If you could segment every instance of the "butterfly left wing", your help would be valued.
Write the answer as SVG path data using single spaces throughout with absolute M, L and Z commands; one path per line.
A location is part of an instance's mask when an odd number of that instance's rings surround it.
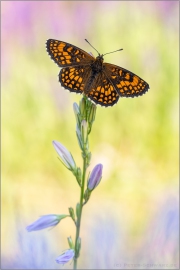
M 59 67 L 76 66 L 83 65 L 87 65 L 92 63 L 90 62 L 94 62 L 95 58 L 83 50 L 69 43 L 57 40 L 52 39 L 48 39 L 46 43 L 46 45 L 47 51 L 50 56 Z
M 120 96 L 125 97 L 134 97 L 139 96 L 143 94 L 147 91 L 148 91 L 149 87 L 148 83 L 147 83 L 142 79 L 136 75 L 129 71 L 125 69 L 115 65 L 107 63 L 104 63 L 103 66 L 103 70 L 104 72 L 108 77 L 116 89 L 116 90 Z

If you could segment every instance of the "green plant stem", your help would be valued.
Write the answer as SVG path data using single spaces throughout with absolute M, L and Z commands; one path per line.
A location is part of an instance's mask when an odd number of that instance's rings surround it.
M 74 265 L 73 269 L 77 269 L 77 262 L 79 254 L 76 253 L 78 253 L 77 246 L 78 240 L 80 233 L 81 218 L 82 214 L 83 202 L 84 190 L 85 180 L 87 164 L 86 163 L 86 158 L 85 151 L 83 151 L 83 168 L 82 183 L 80 197 L 80 210 L 76 225 L 76 231 L 75 246 L 75 250 Z

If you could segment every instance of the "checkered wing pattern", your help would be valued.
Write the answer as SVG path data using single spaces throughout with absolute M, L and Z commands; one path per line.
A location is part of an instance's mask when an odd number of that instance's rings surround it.
M 76 66 L 83 65 L 87 65 L 91 63 L 91 62 L 95 60 L 95 58 L 91 56 L 91 55 L 79 48 L 75 46 L 65 42 L 52 39 L 48 39 L 46 43 L 47 52 L 59 67 Z
M 81 93 L 83 93 L 84 92 L 86 83 L 90 76 L 91 72 L 91 68 L 88 66 L 78 66 L 74 67 L 70 67 L 62 68 L 59 74 L 59 81 L 63 87 L 67 89 L 72 92 Z
M 120 96 L 125 97 L 136 97 L 141 95 L 145 93 L 149 89 L 149 85 L 142 79 L 133 73 L 125 69 L 115 65 L 107 63 L 104 63 L 105 71 L 105 72 L 109 78 L 116 89 L 117 92 Z
M 65 42 L 52 39 L 48 39 L 46 43 L 47 51 L 51 57 L 55 62 L 58 66 L 62 68 L 59 74 L 59 81 L 64 88 L 69 90 L 70 92 L 74 92 L 84 94 L 90 98 L 95 103 L 105 107 L 112 106 L 118 101 L 119 97 L 134 97 L 139 96 L 143 94 L 149 89 L 149 85 L 142 79 L 136 75 L 129 71 L 125 69 L 115 65 L 107 63 L 103 63 L 103 55 L 100 55 L 95 58 L 86 52 L 79 48 L 71 44 Z
M 91 90 L 89 91 L 88 96 L 88 97 L 96 103 L 106 107 L 108 106 L 112 106 L 116 103 L 118 102 L 119 96 L 115 88 L 112 84 L 111 82 L 106 75 L 102 72 L 103 73 L 99 73 L 94 80 L 94 81 L 92 84 Z

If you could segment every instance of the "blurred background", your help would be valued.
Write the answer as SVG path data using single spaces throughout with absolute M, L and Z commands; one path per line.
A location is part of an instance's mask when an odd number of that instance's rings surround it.
M 74 101 L 79 103 L 81 96 L 65 91 L 58 81 L 59 69 L 46 53 L 45 44 L 47 39 L 52 38 L 71 43 L 96 56 L 96 52 L 84 41 L 85 37 L 101 54 L 122 48 L 123 51 L 105 56 L 105 61 L 125 68 L 138 75 L 150 84 L 150 90 L 144 95 L 134 99 L 120 98 L 118 104 L 110 108 L 97 107 L 97 115 L 90 137 L 90 149 L 92 153 L 92 159 L 89 171 L 98 163 L 104 164 L 102 182 L 94 191 L 88 204 L 84 207 L 81 230 L 82 244 L 81 256 L 78 263 L 80 268 L 89 269 L 178 269 L 179 210 L 178 201 L 178 181 L 179 91 L 179 1 L 1 1 L 1 52 L 2 144 L 2 186 L 1 201 L 2 205 L 1 246 L 1 269 L 57 269 L 62 267 L 55 263 L 55 258 L 68 248 L 67 237 L 71 235 L 74 240 L 75 231 L 73 222 L 67 218 L 52 230 L 28 233 L 25 228 L 41 215 L 50 214 L 66 214 L 70 206 L 74 207 L 79 199 L 79 188 L 71 173 L 59 162 L 51 140 L 58 140 L 70 150 L 77 165 L 82 167 L 81 154 L 75 134 L 75 119 L 72 106 Z M 73 264 L 69 263 L 63 268 L 72 269 Z

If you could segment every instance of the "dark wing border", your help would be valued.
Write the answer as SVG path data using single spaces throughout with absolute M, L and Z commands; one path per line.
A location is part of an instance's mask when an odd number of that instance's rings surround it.
M 81 65 L 87 65 L 91 64 L 88 62 L 93 61 L 95 61 L 95 58 L 85 51 L 76 46 L 66 42 L 60 40 L 54 39 L 48 39 L 46 42 L 46 48 L 47 52 L 52 60 L 60 67 L 62 68 L 63 67 L 68 67 L 73 66 L 73 67 Z M 54 55 L 50 49 L 50 43 L 53 42 L 60 42 L 65 43 L 65 44 L 78 50 L 85 55 L 85 57 L 82 61 L 78 62 L 75 64 L 69 63 L 71 64 L 61 64 L 55 59 Z
M 149 84 L 140 77 L 134 73 L 126 69 L 116 65 L 109 63 L 104 63 L 104 67 L 105 67 L 103 71 L 109 79 L 115 88 L 117 92 L 120 96 L 121 97 L 132 97 L 132 98 L 140 96 L 144 94 L 150 89 Z M 109 72 L 112 72 L 110 68 L 107 67 L 110 66 L 111 68 L 115 68 L 121 70 L 126 73 L 130 74 L 131 76 L 135 76 L 146 84 L 145 88 L 142 91 L 137 94 L 136 93 L 134 94 L 124 95 L 126 94 L 121 94 L 118 87 L 115 85 L 121 82 L 121 80 L 118 82 L 112 79 L 111 74 L 109 76 Z M 122 80 L 123 82 L 128 80 Z

